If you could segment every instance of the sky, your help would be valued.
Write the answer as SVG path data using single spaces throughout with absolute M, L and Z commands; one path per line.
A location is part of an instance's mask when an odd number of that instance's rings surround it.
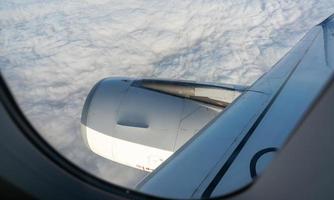
M 310 28 L 319 23 L 334 12 L 334 0 L 328 0 L 172 0 L 166 1 L 145 0 L 0 0 L 0 69 L 21 108 L 33 125 L 50 144 L 67 158 L 91 173 L 108 181 L 131 188 L 147 174 L 97 156 L 85 147 L 80 132 L 80 119 L 82 107 L 88 93 L 94 84 L 103 78 L 115 76 L 164 78 L 247 85 L 251 84 L 260 76 L 272 67 Z

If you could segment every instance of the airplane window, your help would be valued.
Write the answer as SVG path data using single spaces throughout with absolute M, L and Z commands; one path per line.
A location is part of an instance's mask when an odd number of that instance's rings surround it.
M 265 140 L 261 134 L 251 136 L 254 130 L 266 129 L 265 125 L 259 126 L 273 111 L 279 93 L 289 86 L 287 79 L 281 81 L 280 77 L 291 77 L 298 69 L 283 69 L 274 81 L 263 84 L 261 77 L 304 37 L 306 33 L 334 12 L 334 2 L 330 0 L 284 1 L 271 2 L 265 1 L 131 1 L 114 1 L 100 0 L 96 1 L 34 0 L 23 1 L 2 0 L 0 4 L 0 69 L 22 111 L 44 139 L 69 160 L 86 171 L 106 181 L 151 195 L 153 191 L 167 191 L 152 195 L 168 197 L 180 197 L 157 185 L 159 178 L 175 169 L 175 173 L 166 180 L 166 184 L 172 181 L 186 169 L 189 173 L 193 170 L 197 175 L 178 182 L 184 185 L 192 181 L 203 180 L 196 185 L 180 189 L 182 194 L 188 192 L 192 194 L 181 197 L 197 198 L 217 196 L 230 193 L 243 187 L 264 170 L 276 153 L 276 149 L 284 144 L 285 136 L 274 135 L 269 141 L 282 141 L 275 145 L 271 143 L 256 149 L 246 145 Z M 217 137 L 213 135 L 221 120 L 230 122 Z M 246 171 L 236 164 L 240 159 L 248 157 Z M 271 96 L 264 89 L 277 86 L 277 91 Z M 259 91 L 249 88 L 262 84 Z M 238 172 L 246 174 L 237 178 L 233 175 Z M 219 152 L 226 152 L 224 162 Z M 173 165 L 174 161 L 182 161 L 182 165 Z M 240 131 L 242 120 L 247 120 Z M 213 137 L 204 137 L 208 131 Z M 283 66 L 290 66 L 291 59 Z M 193 153 L 199 151 L 207 156 Z M 191 162 L 199 159 L 201 164 Z M 203 141 L 206 148 L 201 150 Z M 268 148 L 273 151 L 261 152 Z M 216 147 L 213 141 L 220 142 Z M 252 167 L 249 161 L 253 158 Z M 326 64 L 331 65 L 330 59 Z

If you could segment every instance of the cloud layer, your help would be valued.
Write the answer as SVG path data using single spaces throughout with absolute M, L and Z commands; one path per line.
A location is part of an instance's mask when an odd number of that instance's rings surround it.
M 228 0 L 224 1 L 204 0 L 165 1 L 151 0 L 146 1 L 130 0 L 88 0 L 84 1 L 48 0 L 2 0 L 0 4 L 0 67 L 17 100 L 26 115 L 43 137 L 70 160 L 92 173 L 104 179 L 125 186 L 132 187 L 146 174 L 99 157 L 90 152 L 83 144 L 80 133 L 80 114 L 86 96 L 93 85 L 102 78 L 111 76 L 154 77 L 243 84 L 250 84 L 271 67 L 280 58 L 312 27 L 334 12 L 334 2 L 330 0 L 280 0 L 276 1 L 256 0 Z

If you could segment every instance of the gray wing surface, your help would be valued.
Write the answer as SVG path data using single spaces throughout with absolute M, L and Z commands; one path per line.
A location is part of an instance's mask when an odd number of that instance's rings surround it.
M 333 75 L 334 59 L 334 17 L 332 16 L 313 28 L 269 71 L 248 88 L 230 105 L 218 116 L 153 172 L 138 185 L 138 189 L 143 192 L 159 196 L 166 196 L 176 198 L 190 198 L 211 197 L 229 193 L 251 182 L 273 158 L 276 150 L 282 147 L 290 135 Z M 254 167 L 254 157 L 260 152 L 268 152 L 266 156 L 257 160 Z

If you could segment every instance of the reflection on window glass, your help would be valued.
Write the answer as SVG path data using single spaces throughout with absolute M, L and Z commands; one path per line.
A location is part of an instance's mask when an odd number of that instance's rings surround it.
M 99 0 L 95 1 L 35 0 L 1 0 L 0 5 L 0 57 L 1 71 L 22 110 L 37 130 L 51 145 L 72 162 L 89 172 L 104 180 L 133 189 L 141 187 L 143 179 L 147 180 L 155 169 L 191 140 L 205 127 L 220 116 L 248 87 L 267 71 L 289 50 L 297 43 L 307 31 L 333 12 L 334 2 L 328 0 L 318 1 L 314 0 L 290 2 L 244 1 L 119 1 Z M 255 170 L 262 171 L 273 151 L 259 157 Z

